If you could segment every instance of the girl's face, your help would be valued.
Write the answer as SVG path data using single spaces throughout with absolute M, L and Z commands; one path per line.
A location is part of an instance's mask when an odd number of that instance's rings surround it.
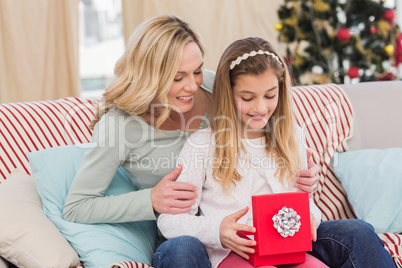
M 260 131 L 267 125 L 269 119 L 276 109 L 278 103 L 279 87 L 278 77 L 273 70 L 270 69 L 260 75 L 240 75 L 236 80 L 233 88 L 234 98 L 234 104 L 239 118 L 241 122 L 241 134 L 242 138 L 257 138 L 263 136 L 263 131 Z
M 194 102 L 194 97 L 196 92 L 201 85 L 203 81 L 203 74 L 202 72 L 203 60 L 201 51 L 198 45 L 194 42 L 191 42 L 184 46 L 178 70 L 175 77 L 172 85 L 169 90 L 167 95 L 169 104 L 173 106 L 171 107 L 178 112 L 184 113 L 189 111 L 193 108 Z

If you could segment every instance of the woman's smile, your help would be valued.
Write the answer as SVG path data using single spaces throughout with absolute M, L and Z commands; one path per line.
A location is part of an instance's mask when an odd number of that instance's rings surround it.
M 187 96 L 182 96 L 176 97 L 177 100 L 182 103 L 189 103 L 193 101 L 194 99 L 194 95 L 189 95 Z

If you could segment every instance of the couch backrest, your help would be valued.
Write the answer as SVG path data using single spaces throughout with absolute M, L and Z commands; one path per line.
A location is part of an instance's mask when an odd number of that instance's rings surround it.
M 341 86 L 347 94 L 351 102 L 354 113 L 354 119 L 353 136 L 347 143 L 349 150 L 357 150 L 375 148 L 381 149 L 398 147 L 402 147 L 402 81 L 383 81 L 379 82 L 369 82 L 354 84 L 346 84 Z
M 78 98 L 67 98 L 59 100 L 49 101 L 3 104 L 0 107 L 0 183 L 16 168 L 30 175 L 30 169 L 26 153 L 56 146 L 89 142 L 91 137 L 91 132 L 88 125 L 94 116 L 94 101 Z M 348 205 L 344 191 L 338 180 L 334 176 L 329 166 L 329 161 L 336 150 L 343 151 L 345 147 L 345 141 L 350 135 L 350 128 L 352 124 L 352 112 L 347 98 L 342 89 L 334 84 L 298 87 L 293 87 L 294 107 L 294 113 L 298 123 L 303 128 L 306 138 L 307 146 L 314 150 L 314 160 L 321 168 L 321 179 L 315 199 L 323 214 L 324 219 L 347 218 L 354 217 Z
M 94 102 L 90 100 L 75 98 L 66 98 L 61 100 L 34 102 L 0 104 L 0 182 L 7 178 L 13 169 L 17 169 L 30 175 L 30 167 L 25 153 L 57 146 L 83 143 L 89 141 L 92 133 L 87 126 L 94 116 Z

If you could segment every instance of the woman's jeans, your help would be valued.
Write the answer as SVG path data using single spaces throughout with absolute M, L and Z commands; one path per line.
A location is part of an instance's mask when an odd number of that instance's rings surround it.
M 375 232 L 371 225 L 361 220 L 335 220 L 333 221 L 325 221 L 321 223 L 317 231 L 317 241 L 313 243 L 313 250 L 309 253 L 317 258 L 332 268 L 339 267 L 346 268 L 350 267 L 359 268 L 389 268 L 393 268 L 395 265 L 390 255 L 385 249 L 383 243 Z M 161 243 L 158 247 L 153 257 L 152 264 L 154 268 L 168 267 L 193 268 L 198 267 L 202 268 L 210 266 L 207 254 L 203 245 L 198 239 L 190 236 L 181 236 Z

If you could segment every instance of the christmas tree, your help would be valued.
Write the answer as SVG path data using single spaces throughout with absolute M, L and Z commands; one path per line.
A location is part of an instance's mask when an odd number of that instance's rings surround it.
M 391 80 L 395 78 L 393 72 L 394 51 L 397 27 L 394 23 L 395 11 L 385 6 L 384 1 L 360 0 L 285 0 L 278 10 L 278 16 L 280 20 L 275 26 L 279 33 L 279 41 L 287 44 L 286 59 L 294 81 L 295 85 L 333 83 L 341 84 L 354 79 L 360 81 Z

